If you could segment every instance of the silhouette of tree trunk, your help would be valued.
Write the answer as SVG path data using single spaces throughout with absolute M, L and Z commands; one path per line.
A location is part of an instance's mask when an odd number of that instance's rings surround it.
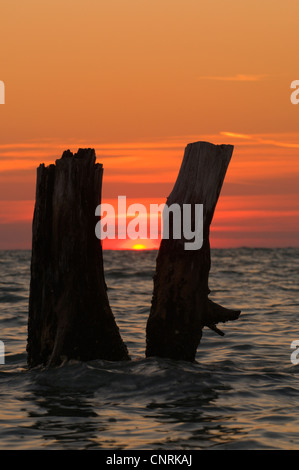
M 211 301 L 208 297 L 209 293 L 208 278 L 211 265 L 209 235 L 210 227 L 217 202 L 225 176 L 233 151 L 233 145 L 215 145 L 205 142 L 190 143 L 186 148 L 183 160 L 176 183 L 166 202 L 168 207 L 177 203 L 183 210 L 183 204 L 191 204 L 192 210 L 192 226 L 195 227 L 195 204 L 203 204 L 203 240 L 202 247 L 197 250 L 186 250 L 184 235 L 179 239 L 175 239 L 170 235 L 169 239 L 162 239 L 157 259 L 151 310 L 148 320 L 146 330 L 147 337 L 146 356 L 156 356 L 189 361 L 194 361 L 197 348 L 201 339 L 203 326 L 208 326 L 219 334 L 224 335 L 216 326 L 217 323 L 237 319 L 241 311 L 227 309 Z
M 33 228 L 27 352 L 28 352 L 28 366 L 33 367 L 39 365 L 54 366 L 59 364 L 65 359 L 91 360 L 95 359 L 118 360 L 129 359 L 127 348 L 122 340 L 108 301 L 104 276 L 101 241 L 95 237 L 95 207 L 101 203 L 101 192 L 103 169 L 101 164 L 97 164 L 94 149 L 79 149 L 78 153 L 73 155 L 70 151 L 65 151 L 60 159 L 53 165 L 46 167 L 42 164 L 37 170 L 36 199 L 33 223 Z

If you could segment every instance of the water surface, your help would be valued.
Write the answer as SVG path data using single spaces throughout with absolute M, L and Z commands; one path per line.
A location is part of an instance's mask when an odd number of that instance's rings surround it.
M 243 248 L 228 250 L 213 250 L 210 280 L 211 298 L 225 306 L 243 310 L 239 320 L 221 325 L 226 336 L 222 337 L 205 328 L 195 364 L 150 358 L 145 360 L 145 328 L 151 300 L 156 253 L 152 251 L 124 252 L 104 251 L 104 258 L 106 278 L 110 302 L 123 338 L 129 349 L 133 361 L 125 362 L 92 361 L 88 363 L 73 362 L 51 370 L 26 370 L 26 352 L 29 284 L 30 280 L 30 251 L 0 251 L 0 337 L 6 348 L 5 365 L 0 365 L 0 449 L 186 449 L 299 449 L 299 365 L 291 364 L 291 342 L 299 339 L 298 313 L 299 249 L 253 249 Z

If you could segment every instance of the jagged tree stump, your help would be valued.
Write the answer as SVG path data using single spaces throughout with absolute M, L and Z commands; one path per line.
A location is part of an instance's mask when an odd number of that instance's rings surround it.
M 173 189 L 166 202 L 167 206 L 174 204 L 191 204 L 193 209 L 195 204 L 203 204 L 203 240 L 202 247 L 197 250 L 185 250 L 185 238 L 177 239 L 162 239 L 157 259 L 151 310 L 147 323 L 146 334 L 146 356 L 156 356 L 180 360 L 195 361 L 196 351 L 201 339 L 203 326 L 207 326 L 220 334 L 224 334 L 216 327 L 217 323 L 239 318 L 240 311 L 224 308 L 211 301 L 208 297 L 209 293 L 208 278 L 211 264 L 210 253 L 209 232 L 214 212 L 224 179 L 233 151 L 233 145 L 216 145 L 205 142 L 198 142 L 187 145 L 178 177 Z M 192 210 L 192 223 L 194 228 L 194 210 Z
M 52 366 L 60 364 L 64 359 L 76 359 L 84 361 L 96 359 L 115 360 L 129 359 L 127 349 L 122 340 L 108 301 L 104 276 L 101 241 L 95 236 L 95 208 L 101 201 L 101 193 L 103 169 L 101 164 L 95 163 L 96 159 L 94 149 L 81 149 L 74 155 L 66 150 L 56 164 L 45 167 L 42 163 L 37 170 L 36 199 L 33 223 L 33 228 L 27 352 L 28 352 L 28 366 L 33 367 L 39 365 Z

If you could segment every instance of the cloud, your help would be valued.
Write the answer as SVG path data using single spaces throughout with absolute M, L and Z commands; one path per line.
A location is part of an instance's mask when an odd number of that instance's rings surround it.
M 265 74 L 256 75 L 236 74 L 238 75 L 230 76 L 199 76 L 198 79 L 203 80 L 225 81 L 229 81 L 248 82 L 255 82 L 263 80 L 269 76 Z
M 243 134 L 232 132 L 223 132 L 225 131 L 219 133 L 222 135 L 224 135 L 230 137 L 242 139 L 246 139 L 251 140 L 252 138 L 252 136 L 247 134 Z
M 243 134 L 231 132 L 220 132 L 220 134 L 226 136 L 241 139 L 250 140 L 256 142 L 260 144 L 268 145 L 272 145 L 277 147 L 286 148 L 299 148 L 299 143 L 278 141 L 274 139 L 270 139 L 256 135 Z

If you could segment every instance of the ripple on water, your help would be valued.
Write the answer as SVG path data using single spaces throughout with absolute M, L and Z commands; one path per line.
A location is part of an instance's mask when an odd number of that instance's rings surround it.
M 6 347 L 6 364 L 0 366 L 1 425 L 0 430 L 0 448 L 15 449 L 26 448 L 75 449 L 103 448 L 110 449 L 280 449 L 299 449 L 298 367 L 290 362 L 291 342 L 299 339 L 298 313 L 299 249 L 254 249 L 243 248 L 232 250 L 213 250 L 210 281 L 211 297 L 220 304 L 243 309 L 239 321 L 220 325 L 226 335 L 222 338 L 205 328 L 195 364 L 153 358 L 145 359 L 145 328 L 151 301 L 156 252 L 103 252 L 109 299 L 121 333 L 131 352 L 132 361 L 123 362 L 93 361 L 86 363 L 72 361 L 58 368 L 47 370 L 40 368 L 28 371 L 26 365 L 26 349 L 29 281 L 30 277 L 30 252 L 2 252 L 0 258 L 1 279 L 0 290 L 0 331 Z

